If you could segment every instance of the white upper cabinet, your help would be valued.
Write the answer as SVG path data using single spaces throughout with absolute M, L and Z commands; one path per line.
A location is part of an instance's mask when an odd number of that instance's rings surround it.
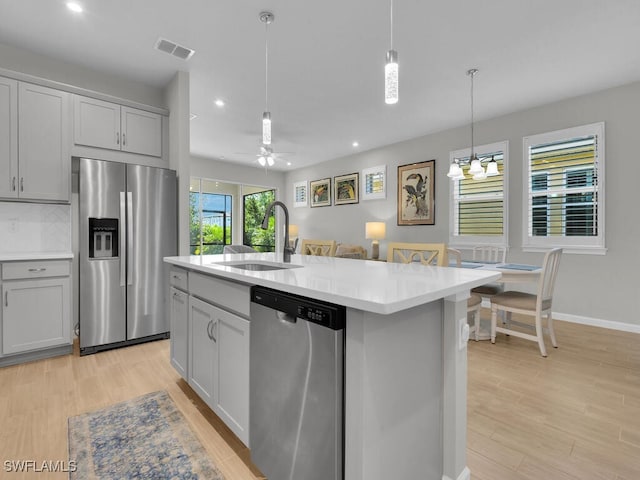
M 61 91 L 5 78 L 0 78 L 0 198 L 45 201 L 70 202 L 70 188 L 71 166 L 69 134 L 69 94 Z
M 70 188 L 71 166 L 69 135 L 70 116 L 69 111 L 69 93 L 45 87 L 20 82 L 18 102 L 18 166 L 19 180 L 16 185 L 17 197 L 23 199 L 70 202 Z
M 116 150 L 159 157 L 162 155 L 162 116 L 157 114 L 91 98 L 74 95 L 74 144 Z
M 18 82 L 14 80 L 0 77 L 0 197 L 15 197 L 17 194 L 17 179 L 18 162 L 17 139 L 17 101 L 18 95 L 17 91 Z

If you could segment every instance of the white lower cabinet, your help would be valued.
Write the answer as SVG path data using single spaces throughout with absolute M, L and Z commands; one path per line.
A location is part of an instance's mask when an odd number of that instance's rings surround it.
M 184 379 L 188 381 L 188 323 L 189 309 L 188 305 L 189 295 L 185 292 L 178 289 L 172 286 L 170 290 L 170 350 L 171 362 L 173 366 Z
M 71 344 L 71 320 L 70 281 L 68 277 L 8 281 L 4 281 L 2 285 L 2 355 L 7 355 Z
M 250 324 L 248 320 L 190 295 L 189 300 L 189 384 L 198 394 L 239 438 L 248 446 L 249 440 L 249 346 Z

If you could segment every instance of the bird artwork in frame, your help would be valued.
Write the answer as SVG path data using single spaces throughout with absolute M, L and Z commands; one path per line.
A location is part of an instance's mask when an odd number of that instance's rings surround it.
M 435 160 L 426 161 L 407 165 L 398 166 L 398 214 L 397 225 L 435 225 Z
M 359 199 L 359 173 L 353 173 L 334 177 L 334 205 L 338 205 L 358 203 Z

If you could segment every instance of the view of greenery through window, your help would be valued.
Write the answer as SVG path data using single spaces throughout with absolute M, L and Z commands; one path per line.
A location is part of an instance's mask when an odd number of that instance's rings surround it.
M 190 253 L 193 255 L 222 253 L 224 246 L 232 243 L 232 195 L 210 193 L 190 192 Z
M 192 177 L 190 184 L 190 255 L 221 254 L 225 245 L 242 243 L 261 252 L 271 252 L 275 250 L 275 228 L 274 215 L 270 217 L 268 230 L 262 230 L 261 225 L 267 205 L 275 200 L 275 190 L 250 185 L 234 184 L 202 178 Z
M 243 244 L 250 246 L 256 250 L 262 252 L 271 252 L 275 251 L 275 218 L 272 212 L 269 220 L 269 225 L 267 230 L 261 229 L 261 224 L 267 207 L 271 202 L 275 200 L 275 190 L 267 190 L 260 192 L 244 195 L 243 200 L 244 219 Z

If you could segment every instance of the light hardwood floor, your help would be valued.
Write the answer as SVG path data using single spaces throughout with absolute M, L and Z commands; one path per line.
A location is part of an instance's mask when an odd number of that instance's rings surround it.
M 640 478 L 640 335 L 556 322 L 559 349 L 549 349 L 549 358 L 542 358 L 535 343 L 501 335 L 495 345 L 485 342 L 469 342 L 468 461 L 473 480 L 516 480 L 589 479 L 632 480 Z M 4 472 L 4 460 L 67 460 L 67 418 L 160 389 L 167 390 L 227 480 L 252 480 L 262 478 L 249 461 L 249 452 L 197 397 L 169 364 L 169 341 L 159 341 L 82 357 L 76 354 L 0 369 L 0 478 L 45 478 L 42 474 L 23 475 Z M 46 478 L 66 478 L 66 474 L 46 474 Z

